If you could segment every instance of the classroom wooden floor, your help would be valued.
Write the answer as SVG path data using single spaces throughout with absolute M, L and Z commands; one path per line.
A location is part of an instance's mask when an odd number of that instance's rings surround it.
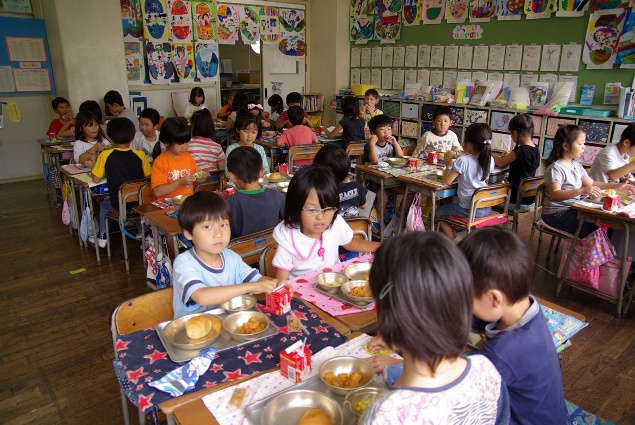
M 140 248 L 129 240 L 129 250 L 132 254 L 131 274 L 125 274 L 120 238 L 116 235 L 112 260 L 102 257 L 102 266 L 96 264 L 94 250 L 83 250 L 61 222 L 61 208 L 52 207 L 45 195 L 43 183 L 37 180 L 0 185 L 0 233 L 3 243 L 0 252 L 0 348 L 0 424 L 111 424 L 122 423 L 118 386 L 112 366 L 113 351 L 108 320 L 114 308 L 123 301 L 146 292 Z M 623 319 L 614 318 L 614 305 L 575 290 L 556 299 L 554 295 L 554 279 L 541 270 L 535 273 L 533 292 L 539 296 L 585 315 L 590 324 L 572 339 L 573 346 L 564 351 L 562 365 L 565 395 L 568 400 L 606 419 L 623 424 L 635 424 L 635 308 Z M 530 226 L 523 225 L 521 232 L 527 239 Z M 68 272 L 86 267 L 85 272 L 72 275 Z M 539 256 L 544 265 L 544 252 Z M 133 424 L 137 420 L 133 411 Z M 547 243 L 540 250 L 546 251 Z

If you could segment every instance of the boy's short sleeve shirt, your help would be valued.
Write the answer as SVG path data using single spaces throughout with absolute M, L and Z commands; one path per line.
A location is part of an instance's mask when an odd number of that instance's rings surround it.
M 376 108 L 372 113 L 366 112 L 365 108 L 361 108 L 361 117 L 367 122 L 374 117 L 383 114 L 382 110 Z
M 354 182 L 342 183 L 338 185 L 338 189 L 340 201 L 340 207 L 339 214 L 345 217 L 352 216 L 357 216 L 359 208 L 366 203 L 366 198 L 367 190 L 357 182 L 353 181 Z
M 130 120 L 133 124 L 135 127 L 135 132 L 139 131 L 139 125 L 138 118 L 134 112 L 134 111 L 128 108 L 124 108 L 119 114 L 118 117 L 126 118 Z
M 375 145 L 375 149 L 378 158 L 378 162 L 384 161 L 389 158 L 394 156 L 394 148 L 391 143 L 386 142 L 384 146 L 380 146 L 377 142 Z M 368 143 L 364 146 L 365 158 L 369 162 L 370 152 L 370 144 Z
M 50 133 L 55 133 L 56 137 L 61 129 L 65 125 L 60 121 L 62 120 L 58 118 L 53 120 L 52 120 L 47 131 L 47 135 Z
M 595 158 L 589 173 L 590 177 L 595 181 L 604 182 L 609 183 L 608 172 L 614 170 L 615 170 L 629 163 L 629 161 L 622 156 L 615 144 L 611 144 L 602 149 Z
M 149 141 L 141 131 L 137 131 L 133 140 L 130 145 L 130 148 L 140 150 L 144 152 L 148 158 L 149 161 L 152 162 L 152 154 L 156 143 L 160 143 L 161 151 L 165 151 L 165 147 L 160 141 L 160 132 L 157 130 L 155 130 L 155 136 L 156 136 L 154 141 Z
M 109 191 L 109 196 L 113 208 L 119 211 L 118 191 L 120 186 L 125 182 L 132 180 L 141 179 L 150 175 L 153 170 L 145 155 L 142 151 L 128 148 L 115 148 L 103 152 L 97 158 L 95 165 L 91 171 L 94 176 L 101 178 L 106 177 Z
M 174 287 L 173 306 L 175 318 L 188 314 L 207 310 L 214 306 L 201 306 L 192 300 L 192 294 L 197 290 L 203 288 L 226 286 L 242 283 L 256 281 L 262 277 L 259 272 L 246 264 L 239 255 L 226 248 L 220 254 L 223 261 L 223 266 L 217 269 L 206 265 L 196 254 L 194 248 L 176 256 L 174 263 Z

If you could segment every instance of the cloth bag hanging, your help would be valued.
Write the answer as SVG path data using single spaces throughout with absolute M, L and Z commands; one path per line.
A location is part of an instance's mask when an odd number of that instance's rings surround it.
M 423 222 L 421 206 L 421 197 L 420 193 L 416 193 L 414 197 L 407 216 L 406 223 L 406 229 L 409 231 L 414 231 L 425 230 Z
M 582 249 L 582 257 L 578 267 L 572 274 L 571 279 L 577 282 L 584 283 L 595 289 L 598 289 L 600 277 L 600 267 L 614 259 L 614 249 L 606 234 L 607 226 L 599 220 L 597 222 L 598 229 L 586 237 L 578 242 Z

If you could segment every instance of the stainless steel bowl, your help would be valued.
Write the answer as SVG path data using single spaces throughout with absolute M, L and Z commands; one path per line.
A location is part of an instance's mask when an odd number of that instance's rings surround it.
M 315 279 L 317 284 L 320 289 L 324 291 L 329 293 L 334 294 L 340 291 L 340 286 L 348 281 L 348 277 L 342 273 L 329 272 L 318 274 Z
M 386 159 L 386 162 L 392 166 L 398 167 L 402 167 L 403 166 L 408 165 L 410 159 L 401 157 L 402 158 L 393 158 L 395 157 Z
M 327 387 L 334 393 L 340 395 L 345 396 L 350 392 L 357 389 L 365 387 L 372 381 L 375 373 L 374 368 L 368 363 L 362 359 L 350 356 L 341 356 L 332 358 L 323 362 L 319 369 L 319 376 Z M 324 375 L 329 372 L 332 372 L 336 376 L 340 374 L 346 373 L 350 375 L 354 372 L 360 373 L 362 376 L 359 386 L 354 388 L 344 388 L 330 384 L 324 380 Z
M 369 280 L 369 274 L 372 264 L 373 263 L 367 262 L 357 263 L 349 265 L 345 268 L 344 273 L 350 280 Z
M 343 403 L 346 408 L 348 408 L 351 412 L 357 416 L 361 416 L 365 411 L 366 409 L 360 412 L 356 410 L 358 404 L 367 400 L 372 404 L 373 400 L 382 392 L 382 388 L 370 387 L 366 387 L 353 390 L 347 394 Z
M 209 172 L 201 171 L 200 171 L 196 173 L 195 174 L 198 183 L 202 183 L 207 181 L 209 177 Z
M 333 425 L 342 425 L 344 416 L 340 405 L 327 395 L 320 392 L 309 390 L 293 390 L 281 394 L 268 402 L 263 411 L 261 419 L 261 424 L 266 425 L 297 424 L 307 411 L 312 408 L 321 408 L 330 418 Z
M 171 202 L 172 203 L 176 205 L 181 205 L 189 195 L 178 195 L 171 198 L 169 198 Z
M 286 173 L 274 172 L 275 173 L 270 173 L 266 174 L 263 176 L 265 181 L 273 183 L 282 182 L 286 181 L 288 178 L 288 174 Z
M 277 189 L 282 193 L 286 194 L 287 193 L 290 182 L 288 181 L 284 181 L 276 184 Z
M 223 329 L 230 334 L 231 338 L 237 341 L 244 342 L 259 338 L 267 329 L 270 323 L 269 318 L 264 314 L 258 311 L 240 311 L 229 315 L 223 319 L 222 324 Z M 247 322 L 251 317 L 255 317 L 260 322 L 266 326 L 262 331 L 250 334 L 242 334 L 238 332 L 239 326 Z
M 210 346 L 215 342 L 222 332 L 221 326 L 221 319 L 214 315 L 203 313 L 196 313 L 194 314 L 186 315 L 176 319 L 169 323 L 164 329 L 164 335 L 168 342 L 177 348 L 186 349 L 198 349 Z M 191 318 L 205 314 L 212 320 L 213 326 L 209 333 L 202 338 L 192 339 L 187 336 L 185 325 Z M 216 324 L 217 331 L 214 330 L 214 324 Z
M 375 299 L 372 297 L 357 297 L 350 294 L 351 290 L 356 287 L 366 287 L 370 292 L 370 286 L 368 280 L 350 280 L 341 286 L 341 289 L 345 296 L 358 305 L 372 303 Z
M 220 305 L 226 312 L 230 313 L 248 310 L 254 307 L 256 303 L 256 298 L 251 295 L 241 295 L 225 302 Z

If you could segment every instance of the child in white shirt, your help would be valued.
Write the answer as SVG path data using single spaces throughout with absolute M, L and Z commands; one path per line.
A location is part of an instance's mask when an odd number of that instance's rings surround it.
M 141 150 L 145 153 L 147 158 L 150 163 L 163 151 L 165 150 L 165 146 L 160 142 L 159 137 L 160 133 L 158 129 L 159 128 L 160 116 L 157 110 L 150 108 L 146 108 L 139 114 L 139 131 L 137 131 L 131 144 L 131 148 Z
M 620 140 L 617 144 L 609 144 L 598 153 L 591 167 L 589 174 L 594 181 L 607 182 L 625 180 L 635 169 L 635 161 L 629 161 L 629 157 L 635 156 L 635 123 L 630 123 L 621 135 Z
M 445 152 L 449 150 L 462 151 L 463 149 L 455 133 L 449 128 L 452 124 L 451 109 L 446 106 L 440 106 L 433 111 L 433 123 L 434 129 L 425 133 L 419 140 L 412 157 L 424 157 L 427 151 Z

